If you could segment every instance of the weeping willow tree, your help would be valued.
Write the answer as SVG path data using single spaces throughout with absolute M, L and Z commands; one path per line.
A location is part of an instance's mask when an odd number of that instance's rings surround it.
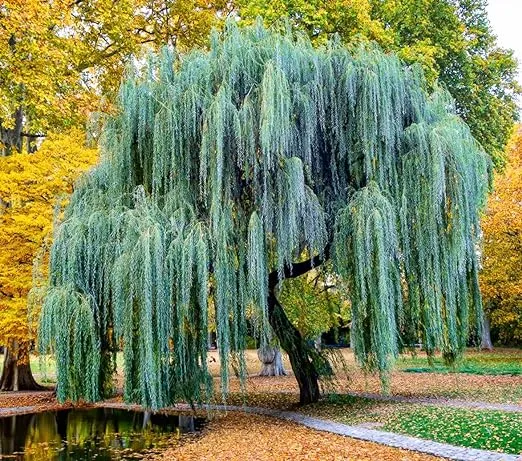
M 489 160 L 456 113 L 447 92 L 440 90 L 428 95 L 421 72 L 404 66 L 396 57 L 372 48 L 351 52 L 334 42 L 316 49 L 303 36 L 276 34 L 259 25 L 241 30 L 230 23 L 222 34 L 213 34 L 209 51 L 195 51 L 181 57 L 166 49 L 129 73 L 119 92 L 119 113 L 107 121 L 103 137 L 101 163 L 78 183 L 56 233 L 51 255 L 50 287 L 41 312 L 39 348 L 58 354 L 58 398 L 97 400 L 105 396 L 114 371 L 114 351 L 123 348 L 126 400 L 158 409 L 179 400 L 206 401 L 213 389 L 206 358 L 209 310 L 214 309 L 221 368 L 221 391 L 227 393 L 230 356 L 244 375 L 245 324 L 252 322 L 264 345 L 274 333 L 290 358 L 303 403 L 319 399 L 317 358 L 289 321 L 277 297 L 278 284 L 331 260 L 336 274 L 345 279 L 350 288 L 355 356 L 366 369 L 378 371 L 384 382 L 400 348 L 421 340 L 430 354 L 439 349 L 450 359 L 459 356 L 474 324 L 480 329 L 481 302 L 477 285 L 476 243 L 479 232 L 478 214 L 488 188 Z

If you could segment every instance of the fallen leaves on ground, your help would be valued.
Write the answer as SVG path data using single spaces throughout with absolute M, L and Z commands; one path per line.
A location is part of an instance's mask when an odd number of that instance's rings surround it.
M 223 416 L 219 416 L 211 421 L 201 436 L 166 451 L 161 455 L 149 459 L 180 461 L 192 460 L 211 461 L 272 461 L 295 460 L 346 461 L 350 460 L 409 461 L 433 461 L 441 458 L 384 446 L 369 442 L 365 442 L 338 435 L 321 432 L 298 425 L 298 424 L 269 417 L 238 413 L 230 413 Z
M 522 375 L 515 376 L 505 375 L 486 375 L 462 373 L 410 373 L 399 370 L 405 367 L 427 365 L 426 356 L 420 351 L 414 359 L 409 355 L 402 355 L 397 363 L 398 369 L 392 372 L 390 386 L 390 394 L 409 397 L 430 397 L 446 399 L 450 398 L 499 403 L 522 404 Z M 245 353 L 246 365 L 249 376 L 247 380 L 247 392 L 256 394 L 263 393 L 298 393 L 298 386 L 292 373 L 287 356 L 283 353 L 283 362 L 290 376 L 282 377 L 257 377 L 261 367 L 256 350 L 247 350 Z M 347 376 L 339 372 L 333 386 L 327 386 L 326 392 L 344 393 L 349 392 L 381 393 L 381 383 L 378 376 L 365 373 L 357 366 L 351 349 L 339 349 L 346 364 Z M 515 366 L 522 361 L 522 351 L 518 349 L 498 348 L 493 353 L 468 349 L 464 355 L 468 362 L 481 363 L 484 368 L 493 361 L 498 361 Z M 216 351 L 209 351 L 209 370 L 215 378 L 217 392 L 219 393 L 220 360 Z M 122 365 L 122 359 L 120 355 L 118 371 L 114 382 L 116 389 L 123 389 Z M 240 392 L 240 383 L 238 379 L 232 378 L 230 385 L 232 392 Z M 34 361 L 33 366 L 37 379 L 43 377 L 38 361 Z M 50 360 L 48 378 L 53 377 L 54 363 Z M 233 370 L 229 371 L 233 376 Z
M 522 404 L 522 375 L 515 376 L 505 375 L 484 375 L 461 373 L 412 373 L 396 370 L 391 374 L 390 387 L 391 395 L 410 397 L 429 397 L 445 399 L 451 398 L 498 403 L 505 403 Z M 327 386 L 326 392 L 344 393 L 348 392 L 381 393 L 381 381 L 377 375 L 365 373 L 356 365 L 352 351 L 348 349 L 341 349 L 346 368 L 347 375 L 338 374 L 334 382 Z M 280 393 L 298 393 L 297 383 L 291 371 L 286 354 L 283 354 L 284 363 L 289 375 L 281 377 L 260 377 L 255 375 L 260 365 L 254 350 L 246 353 L 247 368 L 250 375 L 246 381 L 247 391 L 255 394 L 275 392 Z M 503 354 L 507 357 L 522 357 L 522 351 L 506 349 L 495 351 L 496 356 Z M 211 369 L 216 377 L 216 384 L 218 384 L 219 357 L 212 351 L 213 360 Z M 465 355 L 475 358 L 487 357 L 489 353 L 485 352 L 478 353 L 470 350 Z M 239 380 L 233 379 L 230 387 L 233 392 L 240 392 Z
M 52 405 L 56 406 L 56 401 L 52 391 L 24 391 L 20 392 L 4 392 L 0 393 L 0 408 L 26 407 L 31 406 L 39 407 L 43 405 Z

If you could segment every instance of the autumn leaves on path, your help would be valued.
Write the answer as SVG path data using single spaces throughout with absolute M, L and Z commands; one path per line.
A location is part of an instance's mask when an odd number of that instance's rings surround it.
M 323 433 L 303 427 L 298 424 L 269 417 L 237 413 L 229 413 L 211 421 L 200 437 L 185 444 L 171 448 L 155 459 L 183 461 L 187 460 L 238 461 L 314 460 L 328 461 L 337 460 L 423 461 L 436 460 L 440 458 L 388 447 L 368 442 L 362 442 L 339 435 Z

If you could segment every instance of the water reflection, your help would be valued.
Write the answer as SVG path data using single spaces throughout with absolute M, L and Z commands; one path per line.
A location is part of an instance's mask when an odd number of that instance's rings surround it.
M 37 413 L 0 418 L 0 459 L 6 459 L 30 461 L 57 460 L 61 461 L 94 459 L 102 461 L 125 459 L 135 459 L 145 452 L 163 447 L 172 442 L 173 436 L 179 438 L 182 434 L 199 430 L 204 423 L 204 419 L 185 415 L 166 415 L 114 409 L 98 408 L 81 410 L 62 410 L 54 412 Z

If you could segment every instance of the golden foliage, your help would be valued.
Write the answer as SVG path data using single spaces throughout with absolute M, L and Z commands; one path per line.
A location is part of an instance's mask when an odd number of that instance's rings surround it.
M 142 56 L 152 49 L 157 49 L 164 45 L 174 46 L 180 50 L 206 45 L 211 28 L 222 23 L 220 15 L 226 16 L 230 4 L 224 0 L 210 1 L 206 0 L 123 0 L 115 2 L 111 0 L 3 0 L 0 5 L 0 113 L 0 128 L 9 129 L 14 128 L 16 111 L 23 110 L 24 131 L 32 133 L 54 131 L 82 125 L 91 111 L 111 109 L 109 102 L 115 95 L 132 55 Z
M 481 287 L 486 309 L 490 317 L 492 328 L 498 331 L 499 339 L 506 342 L 522 342 L 522 181 L 522 126 L 519 125 L 508 148 L 508 163 L 503 174 L 498 175 L 495 181 L 494 192 L 489 198 L 487 214 L 483 218 L 484 247 L 483 269 L 481 279 Z
M 206 46 L 208 39 L 208 35 L 212 27 L 220 25 L 231 4 L 225 0 L 146 0 L 123 0 L 116 2 L 109 0 L 90 0 L 71 3 L 70 12 L 74 19 L 72 28 L 76 45 L 75 54 L 78 69 L 88 74 L 91 81 L 111 99 L 117 91 L 131 54 L 141 56 L 151 50 L 157 50 L 165 45 L 172 46 L 181 51 L 185 51 L 193 46 Z
M 31 337 L 27 317 L 27 295 L 32 286 L 33 262 L 43 244 L 50 238 L 55 206 L 61 200 L 72 191 L 73 183 L 80 174 L 95 163 L 97 159 L 97 150 L 82 148 L 84 136 L 82 132 L 75 130 L 65 135 L 55 136 L 45 141 L 37 152 L 33 154 L 22 153 L 0 158 L 0 246 L 1 250 L 0 255 L 0 345 L 16 339 L 24 340 Z
M 55 127 L 58 123 L 68 125 L 84 120 L 86 113 L 92 105 L 96 96 L 84 86 L 80 85 L 80 76 L 76 70 L 73 55 L 77 41 L 68 33 L 73 21 L 68 0 L 4 0 L 0 8 L 0 82 L 0 122 L 4 128 L 12 128 L 14 112 L 22 106 L 25 119 L 25 130 L 35 132 Z

